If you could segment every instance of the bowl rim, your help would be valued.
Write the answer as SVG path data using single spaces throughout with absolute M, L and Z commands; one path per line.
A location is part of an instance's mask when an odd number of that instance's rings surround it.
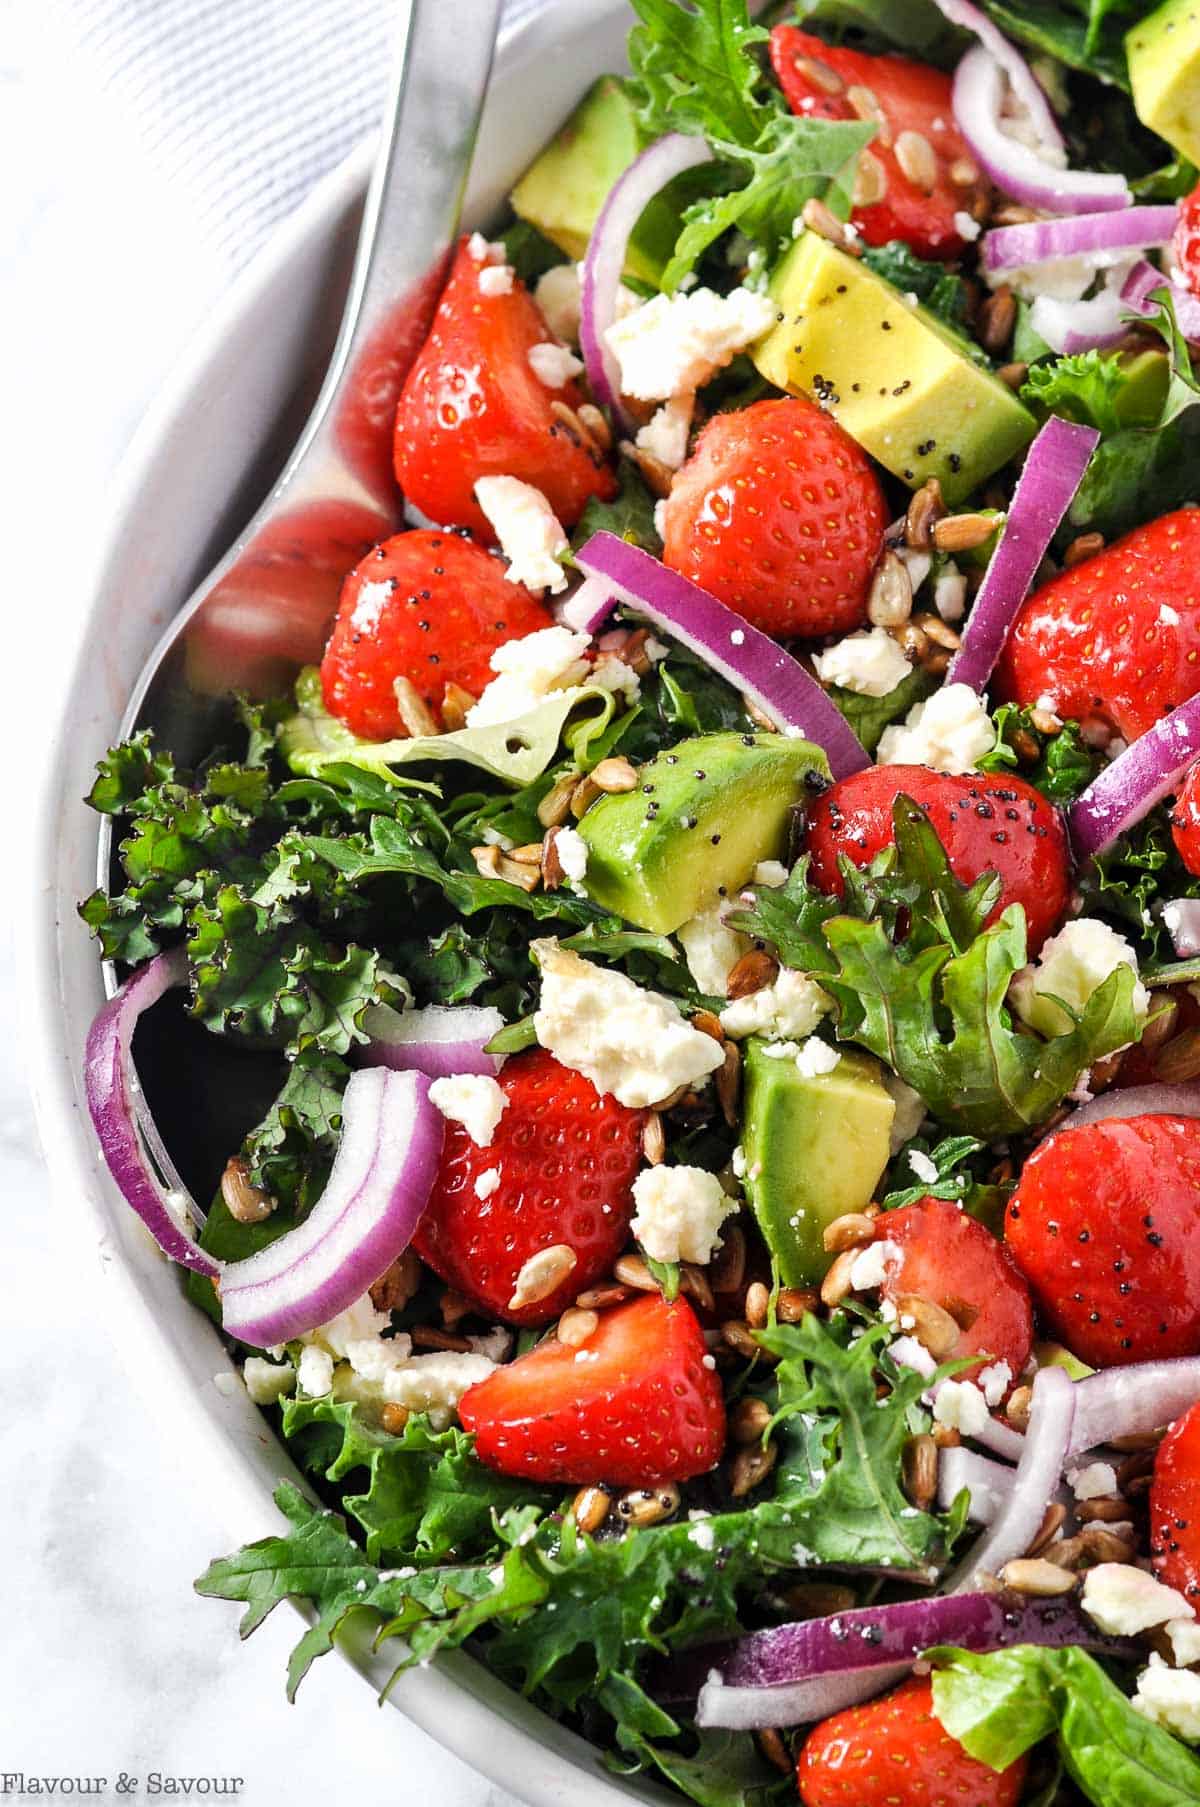
M 365 191 L 375 144 L 367 139 L 328 172 L 240 270 L 223 297 L 189 339 L 132 435 L 110 486 L 106 525 L 82 556 L 81 603 L 69 616 L 72 640 L 55 681 L 47 752 L 33 795 L 25 884 L 16 923 L 18 999 L 38 1131 L 55 1205 L 75 1211 L 83 1256 L 94 1250 L 103 1280 L 103 1316 L 121 1330 L 114 1339 L 134 1385 L 176 1436 L 181 1398 L 191 1406 L 186 1436 L 191 1459 L 213 1480 L 214 1528 L 228 1520 L 234 1536 L 277 1534 L 279 1512 L 230 1431 L 229 1416 L 197 1396 L 188 1360 L 148 1301 L 132 1265 L 113 1238 L 102 1168 L 80 1101 L 79 1055 L 63 1027 L 63 938 L 87 932 L 57 913 L 64 824 L 78 817 L 91 849 L 94 826 L 70 791 L 65 757 L 73 729 L 68 706 L 88 680 L 93 618 L 110 574 L 118 565 L 151 473 L 178 438 L 211 369 L 251 307 L 284 275 L 311 240 L 327 237 Z M 455 1651 L 403 1676 L 386 1698 L 418 1726 L 498 1785 L 517 1792 L 533 1807 L 610 1807 L 630 1799 L 663 1804 L 679 1800 L 656 1784 L 616 1778 L 604 1769 L 600 1751 L 492 1678 L 476 1660 Z M 548 5 L 501 34 L 495 72 L 561 47 L 562 28 L 547 25 Z M 373 1654 L 365 1628 L 351 1628 L 334 1647 L 380 1693 L 391 1675 L 392 1663 Z M 582 30 L 618 12 L 623 0 L 571 0 L 571 31 Z M 313 1494 L 274 1435 L 278 1474 Z M 213 1330 L 212 1365 L 229 1365 Z M 262 1445 L 266 1423 L 246 1397 Z M 312 1617 L 289 1600 L 300 1618 Z

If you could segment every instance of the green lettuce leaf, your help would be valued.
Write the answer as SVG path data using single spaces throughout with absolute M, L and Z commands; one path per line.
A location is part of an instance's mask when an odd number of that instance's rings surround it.
M 1055 1735 L 1066 1772 L 1095 1807 L 1187 1807 L 1200 1800 L 1200 1761 L 1175 1738 L 1134 1711 L 1127 1698 L 1095 1659 L 1081 1650 L 1020 1646 L 982 1656 L 952 1649 L 932 1653 L 939 1665 L 933 1679 L 935 1713 L 947 1730 L 975 1758 L 999 1771 L 1046 1736 Z

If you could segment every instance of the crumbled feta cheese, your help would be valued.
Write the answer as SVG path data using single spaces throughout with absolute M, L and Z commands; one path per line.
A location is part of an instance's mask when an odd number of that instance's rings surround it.
M 555 625 L 505 642 L 492 653 L 489 666 L 497 674 L 465 717 L 469 727 L 480 727 L 515 720 L 545 700 L 552 692 L 574 687 L 589 678 L 589 666 L 583 655 L 590 646 L 589 636 Z
M 904 566 L 909 579 L 910 588 L 915 594 L 924 583 L 932 567 L 932 555 L 928 552 L 900 544 L 894 548 L 896 555 Z
M 813 667 L 821 683 L 839 686 L 857 693 L 874 697 L 886 696 L 911 674 L 912 669 L 898 642 L 883 628 L 875 627 L 867 631 L 853 633 L 813 657 Z
M 481 294 L 488 297 L 504 296 L 513 293 L 514 272 L 510 265 L 487 263 L 479 270 L 478 285 Z
M 1118 1491 L 1116 1470 L 1112 1465 L 1102 1462 L 1096 1462 L 1068 1472 L 1067 1477 L 1077 1500 L 1084 1501 L 1115 1495 Z
M 982 1391 L 989 1408 L 994 1410 L 1000 1406 L 1012 1383 L 1013 1375 L 1010 1364 L 1006 1361 L 999 1361 L 982 1369 L 976 1377 L 976 1383 Z
M 655 297 L 609 327 L 604 338 L 620 367 L 621 392 L 635 399 L 664 401 L 683 392 L 695 392 L 736 355 L 769 329 L 776 321 L 776 304 L 765 295 L 740 287 L 724 297 L 706 288 Z
M 979 238 L 982 230 L 981 224 L 969 212 L 960 209 L 954 212 L 953 221 L 956 232 L 964 241 L 973 242 Z
M 1023 968 L 1012 980 L 1009 999 L 1022 1020 L 1046 1037 L 1068 1033 L 1073 1023 L 1062 1005 L 1081 1013 L 1097 988 L 1123 964 L 1137 972 L 1137 955 L 1127 939 L 1097 918 L 1077 918 L 1044 943 L 1038 961 Z M 1150 992 L 1138 981 L 1133 988 L 1133 1008 L 1139 1020 L 1144 1019 L 1150 1007 Z
M 818 1037 L 814 1036 L 805 1040 L 796 1051 L 794 1062 L 796 1069 L 802 1077 L 813 1078 L 833 1071 L 841 1061 L 841 1054 L 839 1050 Z
M 780 888 L 786 884 L 789 876 L 788 869 L 783 863 L 777 860 L 766 860 L 758 863 L 755 867 L 752 881 L 754 885 L 769 888 Z
M 889 1346 L 889 1352 L 897 1365 L 913 1371 L 927 1379 L 932 1377 L 937 1368 L 937 1363 L 921 1343 L 911 1336 L 898 1336 Z
M 744 1148 L 739 1144 L 734 1147 L 731 1158 L 731 1168 L 734 1175 L 740 1180 L 745 1178 L 747 1170 L 747 1160 Z
M 399 1335 L 391 1338 L 369 1337 L 350 1342 L 347 1347 L 347 1358 L 354 1373 L 367 1381 L 380 1382 L 391 1369 L 411 1356 L 412 1344 L 409 1335 Z
M 933 591 L 934 607 L 939 616 L 946 622 L 955 622 L 961 619 L 965 611 L 967 585 L 965 576 L 951 560 L 943 567 L 935 581 Z
M 390 1313 L 376 1309 L 371 1301 L 369 1293 L 365 1293 L 337 1316 L 314 1330 L 303 1339 L 326 1349 L 336 1358 L 345 1358 L 351 1342 L 378 1335 L 390 1326 Z
M 770 1040 L 807 1037 L 812 1034 L 822 1017 L 832 1006 L 828 995 L 809 977 L 787 968 L 781 968 L 773 984 L 727 1005 L 720 1015 L 721 1025 L 732 1039 L 741 1039 L 756 1033 Z
M 779 1042 L 773 1042 L 762 1050 L 764 1057 L 781 1060 L 788 1059 L 794 1059 L 800 1052 L 800 1043 L 792 1039 Z
M 496 1365 L 485 1356 L 474 1352 L 439 1351 L 414 1358 L 392 1369 L 383 1380 L 383 1395 L 386 1402 L 404 1405 L 413 1411 L 428 1411 L 436 1427 L 444 1428 L 464 1391 L 488 1377 Z
M 738 1209 L 737 1201 L 727 1195 L 715 1175 L 697 1167 L 659 1165 L 643 1169 L 634 1182 L 633 1193 L 636 1210 L 631 1226 L 632 1232 L 651 1259 L 663 1262 L 690 1261 L 704 1266 L 711 1260 L 725 1218 Z
M 243 1378 L 250 1397 L 256 1404 L 263 1405 L 275 1404 L 281 1397 L 293 1392 L 296 1381 L 296 1370 L 290 1362 L 275 1363 L 256 1356 L 248 1356 L 243 1366 Z
M 491 1145 L 495 1130 L 508 1103 L 508 1098 L 495 1079 L 487 1075 L 465 1074 L 441 1078 L 434 1081 L 429 1088 L 429 1099 L 445 1118 L 461 1123 L 476 1146 L 487 1147 Z
M 896 1107 L 889 1138 L 889 1151 L 893 1155 L 918 1132 L 927 1113 L 923 1098 L 916 1090 L 886 1068 L 883 1073 L 883 1082 Z
M 1200 1623 L 1194 1618 L 1167 1621 L 1165 1628 L 1165 1634 L 1170 1644 L 1174 1663 L 1179 1667 L 1187 1667 L 1200 1662 Z
M 568 549 L 567 537 L 544 494 L 534 486 L 510 476 L 484 476 L 475 481 L 474 492 L 479 506 L 495 531 L 508 564 L 507 579 L 538 593 L 547 588 L 554 594 L 566 588 L 568 579 L 559 557 Z
M 614 654 L 602 653 L 588 671 L 586 678 L 587 685 L 621 695 L 627 707 L 636 702 L 640 693 L 640 679 L 633 666 Z
M 920 764 L 952 775 L 975 771 L 979 761 L 995 745 L 996 733 L 984 701 L 966 684 L 956 683 L 947 685 L 910 710 L 903 724 L 886 727 L 881 737 L 877 757 L 879 764 Z
M 715 1040 L 690 1026 L 672 999 L 641 987 L 619 971 L 601 967 L 564 948 L 552 937 L 533 942 L 532 951 L 541 971 L 541 997 L 533 1020 L 538 1042 L 566 1066 L 584 1074 L 602 1092 L 635 1109 L 660 1103 L 681 1085 L 696 1085 L 722 1064 L 723 1056 Z
M 552 267 L 539 280 L 534 291 L 534 298 L 550 330 L 558 339 L 571 343 L 578 343 L 581 311 L 581 266 L 568 263 Z M 618 318 L 640 306 L 640 298 L 622 283 L 618 290 L 616 309 Z
M 473 1352 L 484 1356 L 494 1363 L 499 1364 L 507 1359 L 513 1346 L 513 1335 L 506 1327 L 497 1325 L 487 1332 L 467 1338 Z
M 1102 1563 L 1086 1574 L 1082 1597 L 1082 1607 L 1101 1629 L 1112 1636 L 1133 1636 L 1172 1620 L 1190 1617 L 1191 1609 L 1181 1594 L 1157 1581 L 1152 1576 L 1129 1564 Z
M 582 894 L 588 859 L 588 846 L 579 833 L 571 827 L 559 827 L 554 840 L 554 849 L 563 873 L 573 891 Z
M 937 1422 L 968 1437 L 978 1436 L 987 1426 L 989 1413 L 985 1397 L 977 1386 L 970 1381 L 946 1380 L 938 1388 L 932 1414 Z
M 638 449 L 648 453 L 673 472 L 679 469 L 687 457 L 688 441 L 694 406 L 694 394 L 690 392 L 674 396 L 658 409 L 649 422 L 639 430 L 636 436 L 636 445 Z
M 1171 938 L 1175 953 L 1181 959 L 1190 958 L 1200 953 L 1200 899 L 1177 899 L 1164 902 L 1161 907 L 1161 919 Z
M 653 513 L 653 522 L 655 531 L 660 540 L 665 540 L 667 524 L 666 518 L 667 508 L 667 498 L 663 497 L 655 502 Z
M 501 1176 L 499 1168 L 490 1168 L 476 1175 L 473 1188 L 476 1196 L 480 1201 L 484 1201 L 495 1193 L 501 1182 Z
M 330 1353 L 314 1344 L 306 1344 L 301 1353 L 297 1373 L 298 1385 L 301 1393 L 310 1397 L 323 1397 L 329 1393 L 333 1385 L 334 1362 Z
M 688 1533 L 689 1541 L 698 1548 L 706 1552 L 711 1552 L 715 1544 L 715 1532 L 711 1524 L 700 1522 L 692 1525 Z
M 468 251 L 473 260 L 479 263 L 495 263 L 504 261 L 504 248 L 501 243 L 488 241 L 482 234 L 477 231 L 471 234 L 467 246 Z
M 528 356 L 529 363 L 539 382 L 551 389 L 560 389 L 581 374 L 584 367 L 581 360 L 563 345 L 551 342 L 544 342 L 531 347 Z
M 872 1291 L 882 1286 L 891 1274 L 897 1271 L 903 1262 L 903 1251 L 899 1245 L 887 1239 L 880 1239 L 866 1245 L 855 1259 L 851 1267 L 849 1276 L 852 1290 L 862 1292 Z
M 689 971 L 700 991 L 710 996 L 723 997 L 727 995 L 729 973 L 735 964 L 752 947 L 749 938 L 726 926 L 722 918 L 723 904 L 717 903 L 681 925 L 675 933 L 683 949 Z
M 1200 1743 L 1200 1677 L 1185 1669 L 1171 1669 L 1154 1653 L 1147 1669 L 1141 1673 L 1131 1703 L 1136 1712 L 1175 1736 L 1189 1743 Z
M 931 1185 L 936 1183 L 939 1177 L 937 1166 L 928 1155 L 918 1150 L 910 1150 L 907 1157 L 909 1166 L 915 1177 L 924 1184 Z

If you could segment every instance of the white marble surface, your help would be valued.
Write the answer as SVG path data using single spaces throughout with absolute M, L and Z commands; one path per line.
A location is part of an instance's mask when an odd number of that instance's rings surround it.
M 358 1677 L 332 1656 L 315 1665 L 294 1709 L 284 1699 L 284 1660 L 300 1623 L 282 1607 L 245 1647 L 236 1640 L 236 1608 L 194 1596 L 190 1581 L 228 1542 L 204 1479 L 166 1450 L 99 1314 L 94 1276 L 75 1256 L 71 1210 L 49 1197 L 24 1079 L 6 911 L 0 989 L 0 1402 L 3 1411 L 0 1552 L 5 1631 L 0 1640 L 0 1772 L 140 1776 L 242 1776 L 249 1807 L 295 1807 L 379 1797 L 423 1807 L 515 1807 L 515 1803 L 373 1698 Z M 153 180 L 120 108 L 91 91 L 88 68 L 72 61 L 68 18 L 54 0 L 0 0 L 0 315 L 4 322 L 6 380 L 0 463 L 4 548 L 6 802 L 13 852 L 0 866 L 15 878 L 23 845 L 20 766 L 38 759 L 45 702 L 73 603 L 73 551 L 89 545 L 102 518 L 106 485 L 134 425 L 222 276 L 166 193 L 156 213 L 121 205 L 134 166 L 144 196 Z

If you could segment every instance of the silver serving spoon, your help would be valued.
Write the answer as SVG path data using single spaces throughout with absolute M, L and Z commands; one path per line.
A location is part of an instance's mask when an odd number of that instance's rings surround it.
M 147 728 L 186 765 L 211 747 L 235 689 L 263 696 L 282 692 L 301 666 L 319 660 L 343 577 L 372 545 L 401 526 L 401 502 L 392 473 L 391 424 L 401 386 L 425 334 L 445 278 L 489 77 L 503 0 L 406 0 L 381 140 L 368 190 L 348 294 L 332 358 L 310 418 L 269 495 L 244 531 L 175 615 L 135 683 L 118 738 Z M 194 1208 L 144 1101 L 139 1125 L 165 1181 Z M 99 884 L 110 883 L 111 820 L 104 818 L 99 839 Z M 118 981 L 110 963 L 104 979 L 110 996 Z

